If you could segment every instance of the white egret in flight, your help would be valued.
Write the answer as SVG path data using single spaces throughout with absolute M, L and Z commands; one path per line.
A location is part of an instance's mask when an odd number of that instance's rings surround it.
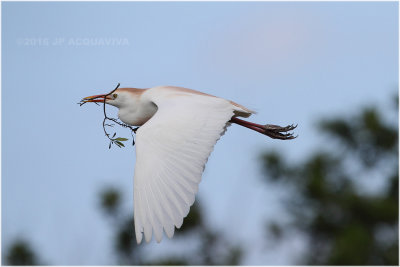
M 160 86 L 147 89 L 127 88 L 119 88 L 111 94 L 96 95 L 84 98 L 82 103 L 91 102 L 102 102 L 119 108 L 118 116 L 121 121 L 132 126 L 139 126 L 136 138 L 136 163 L 134 173 L 134 221 L 137 244 L 141 242 L 144 234 L 146 242 L 150 242 L 153 232 L 158 243 L 162 240 L 163 230 L 170 239 L 173 235 L 175 227 L 180 228 L 194 201 L 206 162 L 216 143 L 232 123 L 240 125 L 275 139 L 287 140 L 295 138 L 289 131 L 293 130 L 296 126 L 281 127 L 276 125 L 262 125 L 238 119 L 238 117 L 247 118 L 255 112 L 237 103 L 197 91 L 180 87 L 166 86 Z

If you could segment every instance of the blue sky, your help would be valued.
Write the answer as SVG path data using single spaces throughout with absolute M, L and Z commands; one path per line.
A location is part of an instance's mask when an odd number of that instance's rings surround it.
M 124 189 L 126 209 L 133 207 L 133 175 L 135 156 L 133 147 L 109 149 L 101 125 L 103 115 L 100 107 L 87 105 L 80 107 L 76 104 L 82 97 L 110 91 L 119 81 L 122 87 L 146 88 L 159 85 L 177 85 L 199 90 L 235 101 L 257 111 L 251 121 L 284 125 L 298 122 L 298 139 L 288 142 L 273 140 L 233 125 L 218 143 L 207 164 L 198 195 L 210 225 L 224 232 L 233 243 L 241 243 L 249 252 L 243 264 L 290 264 L 304 247 L 300 240 L 271 247 L 265 254 L 265 237 L 262 230 L 266 220 L 285 217 L 279 198 L 284 192 L 273 190 L 262 182 L 259 154 L 272 149 L 283 151 L 290 160 L 300 160 L 316 148 L 327 145 L 315 129 L 315 122 L 321 117 L 349 114 L 370 103 L 387 104 L 398 85 L 398 2 L 308 2 L 304 3 L 282 2 L 117 2 L 88 2 L 52 3 L 2 2 L 2 242 L 3 250 L 15 237 L 26 236 L 35 245 L 48 263 L 65 265 L 72 264 L 110 265 L 112 252 L 110 227 L 98 208 L 97 195 L 104 186 L 116 185 Z M 162 243 L 145 245 L 149 256 L 166 252 L 172 243 L 165 238 Z

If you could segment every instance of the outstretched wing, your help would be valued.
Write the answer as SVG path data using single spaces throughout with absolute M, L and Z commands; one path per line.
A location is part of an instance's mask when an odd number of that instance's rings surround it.
M 234 114 L 235 107 L 229 101 L 216 97 L 188 94 L 178 94 L 173 97 L 161 97 L 152 100 L 158 107 L 156 114 L 137 131 L 136 146 L 136 161 L 134 179 L 134 215 L 136 239 L 140 244 L 144 233 L 146 242 L 150 242 L 153 232 L 158 243 L 162 240 L 163 228 L 169 239 L 173 236 L 175 227 L 180 228 L 183 222 L 183 218 L 187 216 L 190 207 L 194 202 L 203 171 L 208 158 L 216 142 L 225 131 L 229 121 Z

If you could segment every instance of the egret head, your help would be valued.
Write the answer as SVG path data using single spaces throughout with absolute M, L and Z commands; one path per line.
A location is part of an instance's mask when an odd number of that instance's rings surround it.
M 118 108 L 121 108 L 127 105 L 131 105 L 135 103 L 138 99 L 138 90 L 142 91 L 142 89 L 130 88 L 119 88 L 119 89 L 112 91 L 114 92 L 108 94 L 96 95 L 83 98 L 82 102 L 94 102 L 103 103 L 105 99 L 105 103 L 108 104 L 112 105 Z

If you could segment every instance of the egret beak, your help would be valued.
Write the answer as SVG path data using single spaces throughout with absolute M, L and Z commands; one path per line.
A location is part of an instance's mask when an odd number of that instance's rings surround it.
M 106 100 L 112 100 L 112 98 L 111 97 L 107 95 L 108 96 L 104 95 L 96 95 L 92 96 L 86 97 L 82 99 L 82 102 L 86 103 L 87 102 L 103 102 L 105 96 Z

